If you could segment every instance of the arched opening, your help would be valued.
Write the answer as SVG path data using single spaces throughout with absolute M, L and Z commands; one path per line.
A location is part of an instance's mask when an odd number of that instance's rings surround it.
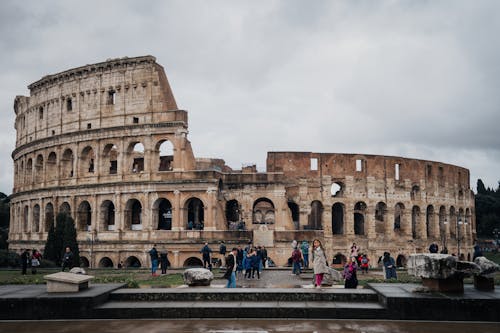
M 462 240 L 465 234 L 464 233 L 464 229 L 465 217 L 463 208 L 460 208 L 458 214 L 457 220 L 456 223 L 456 227 L 458 231 L 457 237 L 461 237 L 459 238 Z
M 63 213 L 69 216 L 71 216 L 71 207 L 68 202 L 64 202 L 60 205 L 59 209 L 59 213 Z
M 21 161 L 19 173 L 20 180 L 19 180 L 21 184 L 24 184 L 25 180 L 25 174 L 24 165 L 24 161 Z
M 456 228 L 455 226 L 457 221 L 457 217 L 455 209 L 452 205 L 450 208 L 449 217 L 449 228 L 450 238 L 455 239 L 456 239 Z
M 87 268 L 90 267 L 90 263 L 88 259 L 84 256 L 80 256 L 80 263 L 81 267 Z
M 73 177 L 74 173 L 73 169 L 74 161 L 74 157 L 73 153 L 71 149 L 66 149 L 63 154 L 61 161 L 61 178 L 69 178 Z
M 23 226 L 24 232 L 29 232 L 29 207 L 27 206 L 24 207 L 23 220 Z
M 340 235 L 344 234 L 344 212 L 345 208 L 343 204 L 341 203 L 335 203 L 332 207 L 332 233 L 335 235 Z
M 78 230 L 83 231 L 87 231 L 91 230 L 91 207 L 88 201 L 85 201 L 81 202 L 78 208 L 78 220 L 77 224 L 78 226 Z
M 115 229 L 115 207 L 112 201 L 108 200 L 105 200 L 101 205 L 100 213 L 101 215 L 101 226 L 102 230 L 100 231 L 114 231 Z
M 434 235 L 433 231 L 434 221 L 434 207 L 431 205 L 430 204 L 427 208 L 426 213 L 426 236 L 427 238 L 435 236 Z
M 225 214 L 228 227 L 229 230 L 237 230 L 240 220 L 240 206 L 238 201 L 233 199 L 226 202 L 225 209 Z
M 324 209 L 322 203 L 316 200 L 311 203 L 311 212 L 309 216 L 309 220 L 308 223 L 309 229 L 314 230 L 321 230 L 323 229 L 322 222 L 323 211 Z
M 46 205 L 45 212 L 45 232 L 48 232 L 50 229 L 53 224 L 54 226 L 54 216 L 55 218 L 54 212 L 54 208 L 51 202 Z
M 128 153 L 131 159 L 131 171 L 132 173 L 136 173 L 143 172 L 144 170 L 144 147 L 142 143 L 138 142 L 135 142 L 130 144 L 128 151 Z
M 399 254 L 396 259 L 396 266 L 399 267 L 405 267 L 407 262 L 407 258 L 402 254 Z
M 127 258 L 125 262 L 125 267 L 128 268 L 139 268 L 141 267 L 141 263 L 139 259 L 138 258 L 134 256 L 131 256 Z
M 57 170 L 57 157 L 55 152 L 51 152 L 48 157 L 46 165 L 46 171 L 47 179 L 49 180 L 53 180 L 57 179 L 58 175 Z
M 203 203 L 200 199 L 196 198 L 191 198 L 186 202 L 187 214 L 187 229 L 190 230 L 194 229 L 195 230 L 204 230 L 204 207 Z
M 136 199 L 131 199 L 127 201 L 125 212 L 125 222 L 127 229 L 132 230 L 142 230 L 142 206 L 140 202 Z
M 202 263 L 201 259 L 200 259 L 196 257 L 191 257 L 186 259 L 183 265 L 183 267 L 203 267 L 203 263 Z
M 418 200 L 420 195 L 420 187 L 418 185 L 414 185 L 413 184 L 412 189 L 410 194 L 412 202 L 413 201 Z
M 376 204 L 375 213 L 375 230 L 377 234 L 385 234 L 386 219 L 387 207 L 385 203 L 384 202 L 380 202 Z
M 470 235 L 471 231 L 472 223 L 472 217 L 471 212 L 469 208 L 468 207 L 465 211 L 465 222 L 464 226 L 466 230 L 465 229 L 464 235 Z
M 25 173 L 26 175 L 25 179 L 28 184 L 31 184 L 33 180 L 32 178 L 33 172 L 33 163 L 31 158 L 27 161 Z
M 118 156 L 118 150 L 116 145 L 112 144 L 108 144 L 104 147 L 102 159 L 103 170 L 103 174 L 108 174 L 110 175 L 117 174 L 118 170 L 118 162 L 117 164 Z
M 420 222 L 420 208 L 417 206 L 413 206 L 412 211 L 412 231 L 411 229 L 412 234 L 412 238 L 415 239 L 418 237 L 418 226 Z
M 34 169 L 35 177 L 35 183 L 42 183 L 44 179 L 43 165 L 44 161 L 43 157 L 42 155 L 38 155 L 36 159 L 35 166 L 35 171 Z
M 289 207 L 292 219 L 295 229 L 295 230 L 299 230 L 300 228 L 300 224 L 299 220 L 300 216 L 299 205 L 292 201 L 288 201 L 288 207 Z
M 344 184 L 340 182 L 333 182 L 330 189 L 332 197 L 341 197 L 343 196 L 344 188 Z
M 173 145 L 170 141 L 166 140 L 161 140 L 163 141 L 158 142 L 156 146 L 156 152 L 159 153 L 159 162 L 158 171 L 172 171 L 173 169 L 173 164 L 174 154 Z
M 402 225 L 402 221 L 405 207 L 404 206 L 402 203 L 398 203 L 395 205 L 394 218 L 394 231 L 399 232 L 401 231 Z
M 364 228 L 364 224 L 366 212 L 367 205 L 363 202 L 357 202 L 354 207 L 354 231 L 356 235 L 364 235 L 365 233 Z
M 439 232 L 442 244 L 442 248 L 447 247 L 447 241 L 446 236 L 447 238 L 446 231 L 446 209 L 444 206 L 440 206 L 439 213 Z
M 157 200 L 153 206 L 153 214 L 157 221 L 154 221 L 157 226 L 157 230 L 172 230 L 172 207 L 171 202 L 166 199 L 162 198 Z
M 333 265 L 344 265 L 347 261 L 347 257 L 341 253 L 339 252 L 337 252 L 334 256 L 332 262 Z
M 37 203 L 33 208 L 33 232 L 39 232 L 40 226 L 40 207 Z
M 252 218 L 254 224 L 275 224 L 275 208 L 273 203 L 270 199 L 266 198 L 259 198 L 254 202 L 253 207 L 253 220 Z
M 106 257 L 104 257 L 99 261 L 98 266 L 100 268 L 112 268 L 114 267 L 113 262 L 110 258 Z

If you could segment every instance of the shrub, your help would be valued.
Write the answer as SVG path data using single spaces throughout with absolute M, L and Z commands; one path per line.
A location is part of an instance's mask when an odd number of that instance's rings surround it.
M 7 251 L 9 250 L 4 249 L 0 249 L 0 267 L 12 267 L 12 268 L 16 267 L 20 267 L 20 256 L 18 253 L 12 252 Z

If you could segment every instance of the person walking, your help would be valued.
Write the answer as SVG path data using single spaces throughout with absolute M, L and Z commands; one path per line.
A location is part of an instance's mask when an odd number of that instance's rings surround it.
M 203 266 L 204 268 L 208 268 L 210 271 L 212 268 L 211 259 L 211 255 L 212 251 L 207 242 L 206 241 L 203 247 L 200 251 L 201 254 L 202 252 Z
M 267 257 L 268 255 L 267 250 L 264 245 L 263 247 L 262 245 L 261 252 L 262 264 L 263 268 L 266 268 L 267 262 Z
M 389 252 L 384 252 L 383 265 L 385 269 L 385 271 L 386 279 L 390 279 L 392 278 L 397 279 L 397 276 L 395 262 L 393 258 L 391 257 Z
M 301 249 L 304 262 L 304 268 L 309 268 L 309 243 L 305 240 L 303 240 L 301 245 Z
M 226 271 L 224 275 L 224 276 L 228 281 L 226 287 L 227 288 L 236 288 L 236 277 L 237 261 L 236 257 L 238 252 L 238 248 L 233 248 L 227 257 L 225 261 L 226 263 Z
M 302 258 L 302 254 L 300 250 L 296 247 L 292 252 L 292 263 L 293 267 L 292 272 L 293 275 L 300 275 L 301 273 L 301 269 L 300 265 Z
M 40 265 L 42 257 L 40 253 L 35 249 L 33 249 L 31 259 L 31 264 L 32 274 L 36 274 L 37 273 L 37 269 Z
M 369 265 L 369 261 L 370 261 L 366 254 L 363 254 L 360 262 L 361 262 L 360 266 L 362 274 L 366 274 L 368 273 Z
M 160 274 L 167 274 L 167 269 L 170 265 L 170 263 L 168 259 L 168 253 L 167 249 L 163 249 L 160 253 L 160 257 L 161 271 L 162 273 Z
M 28 265 L 30 256 L 29 251 L 26 249 L 21 249 L 21 261 L 22 275 L 26 275 Z
M 329 273 L 329 269 L 327 265 L 327 261 L 324 249 L 319 239 L 315 239 L 313 242 L 312 257 L 314 276 L 315 277 L 314 286 L 320 289 L 324 274 Z
M 245 254 L 244 264 L 245 274 L 245 278 L 247 279 L 251 278 L 252 272 L 252 264 L 253 250 L 254 249 L 250 248 L 247 253 L 245 250 L 246 256 Z
M 227 249 L 224 241 L 221 241 L 219 247 L 219 253 L 221 256 L 221 267 L 226 267 L 226 255 Z
M 344 285 L 346 289 L 356 289 L 358 284 L 357 273 L 356 275 L 357 269 L 357 261 L 356 257 L 352 256 L 350 261 L 344 266 L 344 269 L 342 274 L 345 280 L 345 285 Z
M 66 247 L 65 250 L 65 252 L 62 259 L 62 270 L 64 273 L 65 269 L 66 268 L 72 269 L 71 268 L 73 267 L 73 254 L 71 251 L 70 247 Z
M 252 278 L 255 278 L 255 273 L 257 274 L 257 278 L 260 279 L 260 273 L 259 269 L 261 264 L 261 259 L 259 254 L 258 253 L 257 249 L 253 248 L 253 253 L 251 257 L 251 260 Z
M 149 252 L 149 253 L 151 260 L 151 272 L 152 276 L 157 276 L 156 272 L 158 267 L 158 258 L 159 260 L 158 252 L 156 248 L 156 244 L 155 243 Z

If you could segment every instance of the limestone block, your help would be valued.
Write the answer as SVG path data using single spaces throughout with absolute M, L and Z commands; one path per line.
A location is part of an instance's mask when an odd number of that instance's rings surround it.
M 409 257 L 407 265 L 408 273 L 417 277 L 435 279 L 446 279 L 455 276 L 455 272 L 457 265 L 457 261 L 456 257 L 444 254 L 414 254 Z
M 457 261 L 457 263 L 455 271 L 457 276 L 462 277 L 468 277 L 477 274 L 479 274 L 480 270 L 480 267 L 476 264 L 472 262 L 466 261 Z
M 185 283 L 189 286 L 209 286 L 214 277 L 213 273 L 209 270 L 204 268 L 192 268 L 190 269 L 186 269 L 183 274 L 183 278 Z
M 83 268 L 79 267 L 73 267 L 69 272 L 69 273 L 78 274 L 86 275 L 86 271 Z
M 480 269 L 480 271 L 478 274 L 484 277 L 492 277 L 496 273 L 495 272 L 500 270 L 500 266 L 492 261 L 489 260 L 483 256 L 479 257 L 477 257 L 474 261 L 474 263 L 478 265 Z
M 338 271 L 332 268 L 329 268 L 329 274 L 324 274 L 324 277 L 321 284 L 326 286 L 330 286 L 334 284 L 335 282 L 339 282 L 342 281 L 342 274 Z
M 95 277 L 87 275 L 70 273 L 62 272 L 57 273 L 51 274 L 44 276 L 44 279 L 47 280 L 47 290 L 49 293 L 62 292 L 77 292 L 86 288 L 87 290 L 89 281 Z

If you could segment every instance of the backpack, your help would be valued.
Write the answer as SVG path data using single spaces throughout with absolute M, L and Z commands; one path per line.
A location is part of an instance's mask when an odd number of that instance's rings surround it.
M 293 251 L 292 256 L 292 260 L 295 262 L 299 262 L 301 258 L 301 252 L 297 249 Z

